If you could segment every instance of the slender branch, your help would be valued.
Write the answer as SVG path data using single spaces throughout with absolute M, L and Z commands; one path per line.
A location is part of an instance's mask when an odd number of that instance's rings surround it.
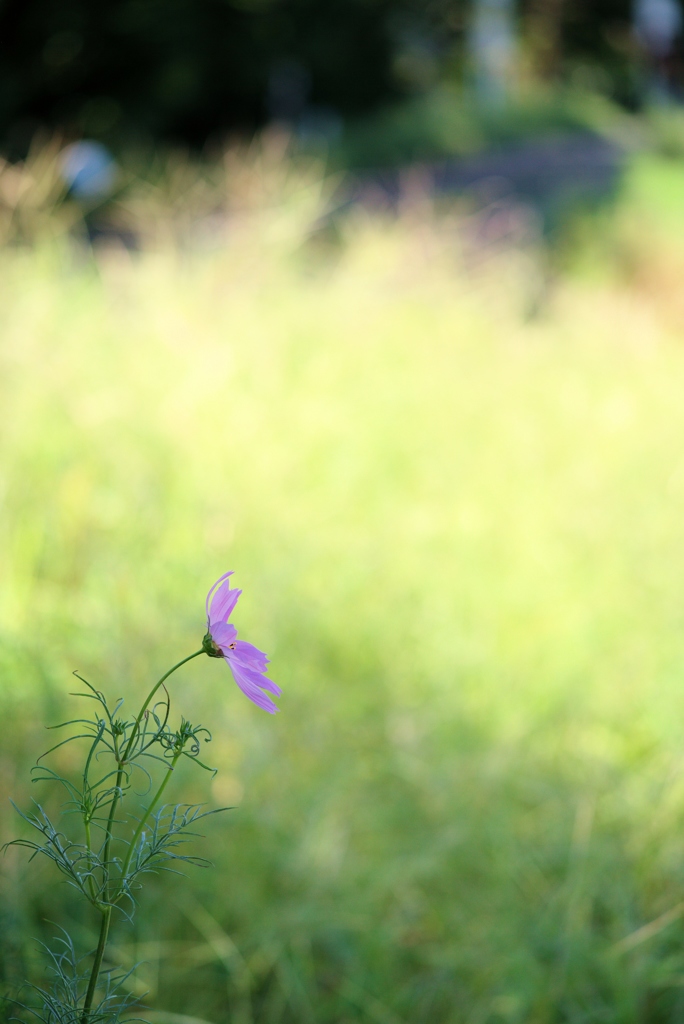
M 170 675 L 187 662 L 205 652 L 201 648 L 200 650 L 181 660 L 164 674 L 151 690 L 142 706 L 134 724 L 132 732 L 120 758 L 106 830 L 102 861 L 106 870 L 109 858 L 113 828 L 117 806 L 121 796 L 121 789 L 126 762 L 130 756 L 144 714 L 156 693 Z M 105 899 L 107 894 L 105 889 Z
M 102 919 L 98 944 L 86 994 L 81 1019 L 81 1024 L 88 1024 L 88 1020 L 94 997 L 107 941 L 112 911 L 112 906 L 106 906 L 102 911 Z
M 182 748 L 175 753 L 166 774 L 156 794 L 147 810 L 141 818 L 137 828 L 131 841 L 121 870 L 121 887 L 116 897 L 112 899 L 112 903 L 116 903 L 123 893 L 123 888 L 128 870 L 134 851 L 147 822 L 159 803 L 178 761 L 182 753 Z
M 113 904 L 109 901 L 109 861 L 113 829 L 117 807 L 122 795 L 121 789 L 126 763 L 131 754 L 135 740 L 139 732 L 141 721 L 155 694 L 169 676 L 187 662 L 205 652 L 200 649 L 177 663 L 163 675 L 151 690 L 141 708 L 126 746 L 118 760 L 118 770 L 107 823 L 102 861 L 104 874 L 103 883 L 104 904 L 100 907 L 103 917 L 98 944 L 92 968 L 81 1019 L 81 1024 L 88 1024 L 88 1018 L 95 992 L 107 941 Z M 150 809 L 150 811 L 162 794 L 171 772 L 169 771 L 160 788 Z M 131 846 L 126 859 L 126 869 L 130 862 Z
M 152 689 L 148 695 L 137 717 L 130 737 L 123 754 L 122 761 L 126 761 L 130 754 L 136 737 L 139 731 L 141 721 L 155 694 L 169 676 L 185 663 L 206 652 L 202 648 L 180 661 L 165 673 Z
M 95 882 L 92 873 L 92 848 L 91 825 L 89 817 L 84 817 L 84 826 L 86 841 L 86 846 L 87 852 L 86 857 L 86 861 L 88 868 L 88 885 L 91 901 L 94 905 L 97 905 L 97 895 L 95 887 Z
M 89 873 L 88 878 L 88 888 L 90 893 L 91 901 L 95 904 L 97 899 L 95 888 L 95 883 L 92 874 L 92 851 L 90 817 L 90 807 L 86 805 L 85 812 L 83 817 L 87 851 L 87 864 Z M 88 775 L 92 758 L 95 751 L 102 738 L 105 727 L 105 722 L 101 721 L 98 731 L 88 754 L 83 773 L 83 797 L 85 802 L 90 789 L 88 781 Z

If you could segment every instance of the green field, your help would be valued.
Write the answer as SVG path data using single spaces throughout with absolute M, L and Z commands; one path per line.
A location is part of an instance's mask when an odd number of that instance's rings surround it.
M 466 215 L 435 219 L 426 203 L 410 206 L 394 221 L 356 212 L 343 223 L 335 243 L 303 240 L 325 190 L 309 177 L 259 192 L 217 244 L 178 248 L 172 212 L 150 214 L 149 243 L 134 255 L 112 246 L 93 259 L 62 239 L 0 250 L 0 587 L 1 839 L 18 834 L 8 797 L 28 805 L 28 769 L 50 740 L 43 728 L 72 711 L 73 670 L 131 702 L 163 670 L 200 645 L 206 588 L 229 567 L 244 592 L 235 619 L 242 634 L 270 653 L 282 713 L 272 718 L 245 701 L 221 662 L 198 660 L 174 676 L 172 693 L 215 737 L 206 759 L 220 770 L 213 784 L 188 773 L 176 783 L 176 797 L 238 807 L 209 826 L 205 849 L 216 867 L 151 883 L 133 926 L 118 925 L 110 952 L 118 964 L 143 962 L 130 982 L 152 1024 L 496 1024 L 675 1024 L 684 1018 L 684 246 L 684 167 L 642 157 L 634 162 L 615 206 L 580 223 L 561 257 L 535 250 L 475 249 Z M 36 943 L 66 925 L 85 950 L 95 943 L 95 926 L 45 868 L 14 848 L 4 858 L 0 931 L 5 993 L 42 971 Z M 79 752 L 68 747 L 56 762 L 67 771 Z

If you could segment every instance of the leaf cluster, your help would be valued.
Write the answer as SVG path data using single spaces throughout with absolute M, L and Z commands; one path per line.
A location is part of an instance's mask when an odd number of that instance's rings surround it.
M 202 743 L 212 740 L 209 731 L 182 718 L 178 729 L 169 726 L 170 698 L 166 688 L 164 699 L 132 720 L 121 717 L 122 699 L 112 707 L 103 694 L 79 675 L 87 690 L 74 695 L 95 702 L 93 716 L 73 719 L 51 728 L 72 730 L 71 734 L 44 753 L 33 771 L 33 782 L 55 782 L 66 791 L 63 820 L 55 824 L 44 807 L 36 801 L 32 812 L 17 811 L 39 838 L 19 838 L 8 844 L 28 848 L 32 857 L 43 856 L 50 860 L 71 885 L 98 910 L 128 904 L 127 917 L 134 904 L 133 894 L 145 872 L 170 869 L 173 861 L 205 866 L 205 859 L 183 853 L 180 846 L 197 836 L 197 822 L 216 811 L 204 811 L 201 805 L 163 805 L 160 798 L 180 759 L 189 759 L 205 770 L 215 772 L 200 759 Z M 88 743 L 84 766 L 76 781 L 42 763 L 46 757 L 60 748 L 79 741 Z M 140 798 L 136 814 L 126 808 L 132 794 Z M 78 837 L 64 819 L 75 818 L 81 822 Z
M 48 973 L 51 977 L 50 987 L 30 986 L 36 998 L 33 1005 L 22 1003 L 18 1004 L 22 1011 L 41 1024 L 83 1024 L 83 1001 L 90 971 L 77 956 L 72 940 L 65 931 L 56 940 L 56 950 L 41 944 L 48 961 Z M 123 989 L 134 968 L 127 972 L 119 973 L 113 970 L 102 971 L 101 993 L 87 1014 L 87 1024 L 119 1024 L 122 1014 L 129 1010 L 136 998 Z M 126 1016 L 126 1022 L 130 1024 L 139 1019 Z

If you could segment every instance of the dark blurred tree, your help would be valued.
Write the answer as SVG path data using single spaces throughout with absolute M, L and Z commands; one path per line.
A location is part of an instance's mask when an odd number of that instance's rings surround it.
M 391 68 L 393 50 L 387 21 L 398 3 L 387 0 L 96 0 L 0 0 L 0 134 L 5 134 L 12 124 L 46 123 L 66 126 L 75 132 L 106 136 L 131 127 L 153 138 L 180 139 L 197 144 L 216 131 L 255 126 L 269 117 L 274 78 L 283 77 L 283 67 L 300 68 L 306 84 L 306 103 L 332 107 L 344 116 L 362 111 L 396 94 Z
M 0 0 L 0 146 L 19 151 L 39 124 L 112 142 L 133 138 L 202 144 L 208 137 L 253 128 L 274 117 L 295 120 L 307 109 L 350 118 L 431 86 L 440 75 L 459 79 L 468 65 L 467 40 L 474 0 Z M 521 42 L 541 79 L 558 80 L 593 68 L 604 87 L 622 100 L 634 101 L 637 50 L 631 26 L 632 0 L 517 0 Z
M 632 28 L 633 0 L 522 0 L 521 7 L 522 36 L 533 70 L 545 82 L 559 82 L 580 74 L 578 84 L 602 88 L 619 101 L 632 105 L 638 102 L 638 85 L 634 72 L 639 56 L 637 43 Z
M 563 51 L 563 39 L 567 18 L 567 0 L 528 0 L 525 13 L 526 41 L 530 51 L 530 56 L 534 69 L 542 80 L 552 80 L 561 75 Z

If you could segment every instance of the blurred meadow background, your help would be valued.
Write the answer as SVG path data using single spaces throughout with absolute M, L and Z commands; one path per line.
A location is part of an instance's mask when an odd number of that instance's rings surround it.
M 203 94 L 189 72 L 163 95 L 127 107 L 131 74 L 115 66 L 108 89 L 87 77 L 97 33 L 73 5 L 38 4 L 37 63 L 4 75 L 5 156 L 0 170 L 0 841 L 20 830 L 8 800 L 56 802 L 56 793 L 30 784 L 29 769 L 53 737 L 44 729 L 77 711 L 73 670 L 127 703 L 202 640 L 205 590 L 227 568 L 244 591 L 234 619 L 242 634 L 267 651 L 284 696 L 273 719 L 246 701 L 221 663 L 196 660 L 174 677 L 171 690 L 215 736 L 205 756 L 216 778 L 179 777 L 173 798 L 235 808 L 206 827 L 211 869 L 152 881 L 134 923 L 116 925 L 110 963 L 137 968 L 127 984 L 151 1024 L 594 1024 L 676 1024 L 684 1015 L 684 138 L 677 5 L 670 6 L 669 50 L 656 49 L 644 9 L 565 8 L 490 4 L 401 8 L 403 21 L 370 4 L 390 70 L 381 89 L 376 66 L 348 111 L 315 108 L 318 51 L 295 7 L 228 5 L 237 26 L 289 14 L 294 26 L 287 65 L 262 54 L 262 105 L 235 102 L 221 141 L 180 100 L 182 82 L 199 110 Z M 65 925 L 84 950 L 95 945 L 94 923 L 46 869 L 13 847 L 1 862 L 0 981 L 8 1005 L 26 978 L 40 982 L 45 967 L 37 944 Z M 355 26 L 360 7 L 340 5 L 336 23 Z M 67 746 L 53 760 L 67 772 L 79 753 Z M 245 81 L 238 61 L 227 79 L 238 98 Z M 153 3 L 136 5 L 140 40 Z M 14 8 L 14 38 L 30 46 Z

